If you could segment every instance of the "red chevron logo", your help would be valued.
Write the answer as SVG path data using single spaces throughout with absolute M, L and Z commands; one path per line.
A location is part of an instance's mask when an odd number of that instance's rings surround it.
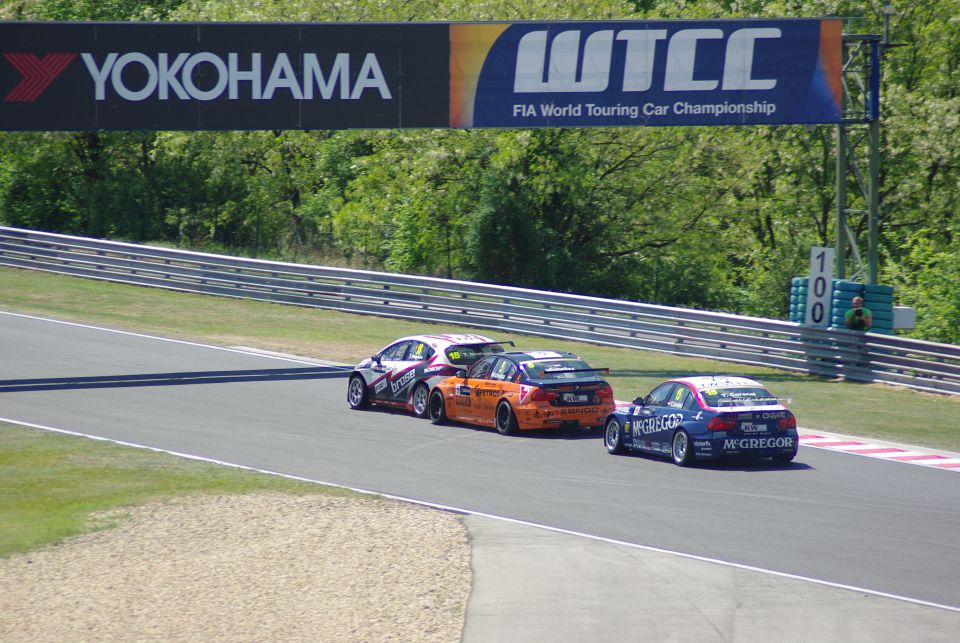
M 3 56 L 23 75 L 23 79 L 3 98 L 4 102 L 34 102 L 53 81 L 76 57 L 76 53 L 47 53 L 41 60 L 31 53 L 4 53 Z

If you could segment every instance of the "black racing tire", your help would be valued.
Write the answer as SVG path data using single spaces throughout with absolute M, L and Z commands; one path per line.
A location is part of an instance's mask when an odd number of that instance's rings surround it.
M 623 428 L 619 420 L 612 416 L 607 422 L 604 431 L 604 443 L 607 450 L 610 454 L 618 454 L 622 453 L 624 449 L 623 444 Z
M 421 418 L 427 417 L 429 405 L 429 389 L 425 383 L 419 383 L 414 387 L 411 398 L 414 416 Z
M 678 429 L 674 434 L 671 447 L 671 456 L 674 463 L 679 466 L 683 467 L 690 466 L 694 461 L 693 446 L 688 433 L 682 429 Z
M 445 424 L 448 420 L 445 407 L 445 401 L 442 393 L 439 389 L 435 389 L 429 397 L 427 409 L 427 414 L 429 419 L 432 424 L 437 425 Z
M 772 456 L 773 462 L 780 464 L 787 464 L 791 462 L 795 457 L 797 453 L 790 453 L 788 454 L 776 454 Z
M 502 435 L 510 435 L 515 434 L 518 430 L 518 422 L 515 414 L 512 409 L 511 405 L 505 400 L 501 400 L 496 407 L 495 418 L 495 427 L 498 433 Z
M 362 375 L 355 373 L 349 379 L 347 393 L 347 399 L 349 406 L 353 409 L 363 409 L 369 405 L 369 395 L 366 383 Z

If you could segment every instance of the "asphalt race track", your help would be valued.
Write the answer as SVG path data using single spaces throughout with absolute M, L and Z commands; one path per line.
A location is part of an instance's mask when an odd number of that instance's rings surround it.
M 607 455 L 599 432 L 567 432 L 505 437 L 488 430 L 457 426 L 437 427 L 399 412 L 350 410 L 345 402 L 346 375 L 338 369 L 302 362 L 2 313 L 0 317 L 0 418 L 83 433 L 531 523 L 834 583 L 960 609 L 960 474 L 802 447 L 796 461 L 786 466 L 740 461 L 682 469 L 663 459 Z M 617 392 L 620 399 L 632 398 L 632 392 Z

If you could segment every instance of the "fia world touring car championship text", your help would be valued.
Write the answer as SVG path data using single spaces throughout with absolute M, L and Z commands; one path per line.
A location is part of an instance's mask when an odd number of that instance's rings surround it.
M 755 101 L 748 103 L 695 104 L 683 101 L 679 101 L 668 105 L 649 103 L 641 105 L 600 105 L 592 103 L 576 103 L 564 105 L 557 105 L 552 103 L 532 104 L 513 104 L 512 109 L 514 118 L 552 118 L 575 117 L 608 118 L 623 118 L 638 119 L 642 117 L 674 115 L 678 116 L 691 115 L 707 115 L 718 116 L 744 114 L 761 114 L 765 116 L 772 116 L 777 110 L 776 104 L 764 101 Z

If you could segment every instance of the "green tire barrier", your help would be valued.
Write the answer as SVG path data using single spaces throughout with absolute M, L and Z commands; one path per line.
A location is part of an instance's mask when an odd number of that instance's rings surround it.
M 866 284 L 854 281 L 834 279 L 832 285 L 831 310 L 829 316 L 832 328 L 845 328 L 845 313 L 852 308 L 852 299 L 857 296 L 863 297 L 865 307 L 871 310 L 873 322 L 870 332 L 893 335 L 893 320 L 894 288 L 888 285 L 876 284 Z M 794 277 L 791 282 L 789 317 L 790 321 L 803 324 L 806 318 L 806 308 L 808 289 L 808 277 Z

